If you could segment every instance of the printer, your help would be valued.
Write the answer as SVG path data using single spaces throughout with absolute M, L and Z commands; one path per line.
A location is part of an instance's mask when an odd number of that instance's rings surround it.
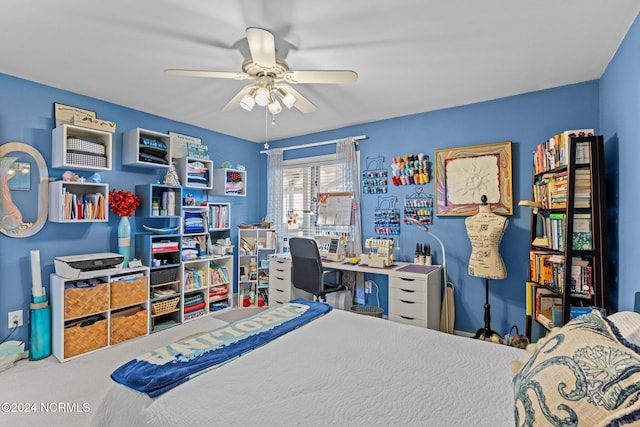
M 124 261 L 124 256 L 120 254 L 104 252 L 106 253 L 101 253 L 77 255 L 56 257 L 54 261 L 56 275 L 66 278 L 75 279 L 82 279 L 94 277 L 102 274 L 107 275 L 115 273 L 122 269 Z

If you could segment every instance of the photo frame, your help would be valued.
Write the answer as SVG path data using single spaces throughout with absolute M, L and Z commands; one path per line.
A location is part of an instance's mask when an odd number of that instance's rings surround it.
M 512 166 L 512 156 L 511 141 L 438 150 L 435 151 L 436 215 L 443 216 L 468 216 L 476 214 L 478 210 L 477 206 L 481 203 L 481 196 L 486 195 L 492 211 L 497 214 L 504 215 L 513 215 Z

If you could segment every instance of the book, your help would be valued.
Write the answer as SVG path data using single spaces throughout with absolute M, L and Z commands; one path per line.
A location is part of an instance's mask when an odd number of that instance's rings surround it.
M 574 214 L 572 240 L 572 248 L 575 250 L 593 250 L 592 233 L 591 229 L 592 227 L 591 216 L 587 212 L 586 214 Z

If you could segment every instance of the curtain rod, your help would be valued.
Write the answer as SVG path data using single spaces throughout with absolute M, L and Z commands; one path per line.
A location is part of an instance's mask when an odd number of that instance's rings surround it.
M 343 139 L 350 138 L 356 141 L 362 140 L 367 138 L 366 134 L 353 137 L 348 137 L 337 139 L 326 141 L 311 143 L 293 146 L 279 148 L 284 151 L 296 149 L 306 148 L 325 145 L 334 144 Z M 263 150 L 259 153 L 267 153 L 271 150 Z

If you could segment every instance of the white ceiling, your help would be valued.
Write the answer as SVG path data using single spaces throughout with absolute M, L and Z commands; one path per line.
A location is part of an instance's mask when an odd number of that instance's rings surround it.
M 265 142 L 265 111 L 257 106 L 251 113 L 238 109 L 223 114 L 222 108 L 247 83 L 242 81 L 167 76 L 162 71 L 167 68 L 187 68 L 239 72 L 246 52 L 245 28 L 254 25 L 274 32 L 278 52 L 294 70 L 349 69 L 357 71 L 360 80 L 352 85 L 295 85 L 296 89 L 319 107 L 311 115 L 287 109 L 276 117 L 277 126 L 269 126 L 269 141 L 335 128 L 477 102 L 600 78 L 640 9 L 640 0 L 453 0 L 181 0 L 2 0 L 0 7 L 0 72 L 12 75 L 252 141 Z

